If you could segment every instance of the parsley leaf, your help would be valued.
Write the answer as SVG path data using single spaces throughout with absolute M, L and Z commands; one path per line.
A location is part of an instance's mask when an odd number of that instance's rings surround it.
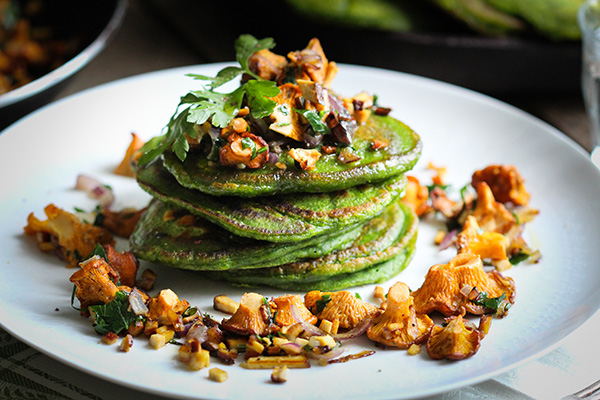
M 317 314 L 323 311 L 327 305 L 331 300 L 331 295 L 327 294 L 324 294 L 320 299 L 316 301 L 316 314 Z
M 272 38 L 258 39 L 251 35 L 246 34 L 239 37 L 235 42 L 236 58 L 241 67 L 229 66 L 219 71 L 215 77 L 211 77 L 199 74 L 187 74 L 194 79 L 208 82 L 202 90 L 192 91 L 181 98 L 175 113 L 167 125 L 165 134 L 154 138 L 147 142 L 141 149 L 142 155 L 138 161 L 139 165 L 144 165 L 159 156 L 167 150 L 171 149 L 182 162 L 186 159 L 189 148 L 188 137 L 197 138 L 197 133 L 194 129 L 194 124 L 203 124 L 208 121 L 216 127 L 225 128 L 238 113 L 245 98 L 254 118 L 262 118 L 271 114 L 276 106 L 276 102 L 269 98 L 275 96 L 280 92 L 275 82 L 262 79 L 248 68 L 248 58 L 255 52 L 262 49 L 270 49 L 274 47 L 275 43 Z M 254 78 L 247 81 L 229 93 L 222 93 L 214 90 L 245 73 Z M 187 106 L 180 112 L 182 106 Z
M 243 34 L 238 37 L 235 44 L 236 58 L 243 70 L 244 70 L 256 78 L 258 78 L 248 69 L 248 58 L 255 52 L 264 49 L 271 49 L 276 46 L 273 38 L 266 38 L 258 40 L 254 36 L 247 34 Z
M 133 323 L 142 318 L 129 309 L 129 295 L 125 292 L 120 291 L 116 293 L 115 298 L 108 303 L 90 306 L 88 308 L 93 318 L 94 324 L 94 329 L 101 335 L 111 332 L 118 334 L 129 327 Z
M 320 114 L 316 111 L 312 110 L 307 110 L 295 109 L 293 110 L 303 115 L 307 120 L 314 131 L 318 134 L 322 135 L 329 134 L 331 131 L 327 125 L 321 118 Z
M 506 293 L 502 293 L 499 297 L 492 298 L 488 297 L 487 292 L 481 292 L 479 296 L 472 302 L 479 305 L 497 312 L 500 306 L 506 298 Z M 506 303 L 505 307 L 507 308 L 510 307 L 510 303 Z

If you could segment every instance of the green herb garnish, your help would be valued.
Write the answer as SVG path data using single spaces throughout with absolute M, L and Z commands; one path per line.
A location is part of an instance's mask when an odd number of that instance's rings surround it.
M 116 293 L 115 298 L 108 303 L 104 304 L 89 306 L 88 309 L 93 318 L 94 328 L 99 334 L 105 334 L 111 332 L 118 334 L 129 327 L 129 326 L 142 318 L 130 310 L 129 297 L 128 293 L 120 291 Z
M 168 149 L 172 150 L 182 162 L 186 159 L 189 148 L 188 137 L 195 139 L 199 136 L 193 128 L 195 124 L 203 124 L 209 120 L 213 126 L 224 128 L 237 115 L 245 98 L 254 118 L 266 117 L 272 113 L 277 103 L 269 98 L 275 96 L 280 92 L 275 82 L 262 79 L 250 70 L 248 66 L 248 58 L 255 52 L 262 49 L 270 49 L 274 47 L 275 43 L 272 38 L 258 39 L 248 34 L 239 36 L 235 43 L 236 59 L 240 65 L 226 67 L 219 71 L 215 77 L 196 74 L 187 74 L 194 79 L 209 82 L 202 90 L 192 91 L 181 98 L 176 110 L 167 125 L 165 134 L 154 138 L 147 142 L 142 148 L 142 155 L 139 160 L 140 165 L 147 163 L 160 155 Z M 242 84 L 236 89 L 229 93 L 222 93 L 214 90 L 243 74 L 247 74 L 253 78 Z M 181 107 L 186 107 L 180 112 Z
M 331 300 L 331 295 L 327 294 L 324 294 L 320 299 L 316 301 L 316 312 L 317 314 L 323 311 L 324 309 Z
M 503 302 L 506 298 L 506 293 L 502 293 L 499 297 L 493 298 L 488 297 L 487 292 L 481 292 L 477 298 L 473 300 L 473 304 L 479 305 L 497 312 L 501 304 L 504 304 L 505 310 L 510 307 L 510 303 Z
M 522 252 L 521 252 L 511 256 L 509 260 L 512 265 L 516 265 L 528 259 L 530 256 L 529 254 Z
M 323 135 L 331 133 L 331 131 L 327 124 L 323 121 L 319 112 L 312 110 L 293 109 L 298 113 L 302 114 L 307 120 L 314 131 L 318 134 Z

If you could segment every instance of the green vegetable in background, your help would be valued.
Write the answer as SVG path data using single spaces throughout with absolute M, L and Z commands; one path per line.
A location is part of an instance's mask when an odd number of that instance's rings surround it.
M 511 14 L 519 17 L 531 25 L 534 29 L 543 35 L 553 39 L 579 39 L 581 35 L 580 30 L 577 24 L 577 12 L 584 0 L 484 0 L 497 9 L 507 14 Z
M 287 4 L 295 11 L 312 20 L 319 20 L 344 26 L 404 32 L 425 31 L 443 31 L 448 27 L 452 32 L 452 19 L 475 32 L 490 36 L 515 36 L 525 34 L 534 34 L 554 40 L 576 40 L 580 38 L 580 32 L 576 19 L 577 10 L 584 0 L 426 0 L 422 1 L 402 0 L 287 0 Z

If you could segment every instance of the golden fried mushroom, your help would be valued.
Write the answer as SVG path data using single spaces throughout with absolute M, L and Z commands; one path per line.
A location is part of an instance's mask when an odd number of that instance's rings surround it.
M 82 310 L 86 310 L 88 306 L 98 304 L 105 304 L 113 300 L 119 290 L 116 284 L 118 279 L 118 275 L 104 259 L 99 256 L 94 256 L 78 264 L 82 267 L 72 275 L 69 280 L 76 285 L 75 295 L 79 301 Z
M 513 304 L 515 295 L 515 287 L 514 280 L 509 277 L 504 277 L 497 271 L 485 272 L 481 260 L 477 255 L 469 253 L 457 254 L 448 264 L 440 264 L 432 266 L 429 270 L 421 287 L 412 293 L 414 300 L 416 313 L 428 314 L 434 311 L 438 311 L 447 316 L 454 315 L 463 315 L 468 312 L 472 314 L 479 315 L 489 311 L 489 307 L 479 303 L 484 292 L 487 299 L 494 299 L 503 297 L 508 302 Z M 481 296 L 469 298 L 474 287 L 476 293 Z
M 139 136 L 132 132 L 132 139 L 120 164 L 113 171 L 115 174 L 130 177 L 135 177 L 134 167 L 137 163 L 137 160 L 141 154 L 139 150 L 145 143 Z
M 507 249 L 509 245 L 509 240 L 502 234 L 495 232 L 482 231 L 474 216 L 468 216 L 461 232 L 457 235 L 456 242 L 458 254 L 467 253 L 471 253 L 479 256 L 482 260 L 489 259 L 494 263 L 503 260 L 508 260 L 507 253 Z
M 167 325 L 171 324 L 173 321 L 173 314 L 181 314 L 189 307 L 189 303 L 185 300 L 180 300 L 176 293 L 175 293 L 170 289 L 163 289 L 157 296 L 150 299 L 148 303 L 148 311 L 147 316 L 149 319 L 159 321 L 160 324 Z
M 373 305 L 365 302 L 360 299 L 355 295 L 347 291 L 328 292 L 314 291 L 309 291 L 304 298 L 304 302 L 307 308 L 320 319 L 325 319 L 332 322 L 339 321 L 339 327 L 345 329 L 351 329 L 358 325 L 364 318 L 373 318 L 381 311 Z
M 294 317 L 291 307 L 293 304 L 296 308 L 296 311 L 299 317 L 311 324 L 317 324 L 318 318 L 309 311 L 305 306 L 301 295 L 283 295 L 272 299 L 271 306 L 275 315 L 275 322 L 280 326 L 287 326 L 292 325 L 298 322 Z
M 502 203 L 506 203 L 510 202 L 516 205 L 527 205 L 529 201 L 530 196 L 525 187 L 523 178 L 515 166 L 507 165 L 491 165 L 481 170 L 476 171 L 472 176 L 472 187 L 477 188 L 481 182 L 486 182 L 490 188 L 496 200 Z
M 477 201 L 476 206 L 472 214 L 481 228 L 486 231 L 504 234 L 511 230 L 516 224 L 516 217 L 501 203 L 496 201 L 490 187 L 484 182 L 480 182 L 476 188 L 477 192 Z
M 419 181 L 416 177 L 407 174 L 407 182 L 404 195 L 402 198 L 402 202 L 412 208 L 419 217 L 431 210 L 430 206 L 428 205 L 429 193 L 427 186 L 421 185 Z
M 246 292 L 242 297 L 237 311 L 228 319 L 224 319 L 222 322 L 223 329 L 239 334 L 246 335 L 254 334 L 261 336 L 268 333 L 268 316 L 271 312 L 266 312 L 265 298 L 260 294 L 252 292 Z
M 427 352 L 430 358 L 437 359 L 461 360 L 469 357 L 475 354 L 479 349 L 482 337 L 478 329 L 473 326 L 466 326 L 462 316 L 458 315 L 446 319 L 447 324 L 443 327 L 438 325 L 434 326 L 426 345 Z
M 397 282 L 389 290 L 387 298 L 387 306 L 384 312 L 375 318 L 372 325 L 367 329 L 367 335 L 370 340 L 389 346 L 405 349 L 409 348 L 413 344 L 419 344 L 426 340 L 434 324 L 432 320 L 425 314 L 417 315 L 414 309 L 413 300 L 407 285 L 401 282 Z
M 219 155 L 220 163 L 225 166 L 237 166 L 242 165 L 248 168 L 255 169 L 263 167 L 268 162 L 268 144 L 260 137 L 248 132 L 238 133 L 234 131 L 227 134 L 227 144 L 220 149 Z
M 106 229 L 86 223 L 81 222 L 76 216 L 57 207 L 53 203 L 45 207 L 44 211 L 48 219 L 46 221 L 42 221 L 35 217 L 33 213 L 29 214 L 24 230 L 27 235 L 36 237 L 40 250 L 47 252 L 55 251 L 61 259 L 66 261 L 68 267 L 76 267 L 82 260 L 90 255 L 94 250 L 97 244 L 115 244 L 113 237 Z
M 117 274 L 118 275 L 120 284 L 131 287 L 135 286 L 137 273 L 139 266 L 139 262 L 133 253 L 127 251 L 119 252 L 115 250 L 113 246 L 109 245 L 103 246 L 110 265 Z

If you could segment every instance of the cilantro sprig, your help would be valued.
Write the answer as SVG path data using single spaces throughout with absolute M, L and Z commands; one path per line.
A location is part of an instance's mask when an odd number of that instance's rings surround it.
M 181 98 L 176 110 L 166 127 L 165 133 L 150 140 L 141 148 L 142 154 L 139 160 L 140 165 L 146 164 L 170 148 L 182 162 L 186 159 L 189 149 L 188 137 L 194 139 L 198 139 L 198 133 L 194 129 L 195 124 L 201 125 L 208 121 L 216 127 L 223 128 L 236 116 L 246 99 L 253 118 L 262 118 L 271 114 L 277 103 L 270 98 L 278 94 L 279 90 L 275 82 L 262 79 L 249 69 L 248 60 L 253 53 L 262 49 L 272 49 L 275 45 L 274 39 L 270 38 L 258 39 L 251 35 L 247 34 L 239 36 L 235 43 L 236 59 L 240 66 L 229 66 L 222 69 L 213 77 L 197 74 L 189 74 L 185 75 L 197 80 L 201 80 L 207 83 L 201 90 L 191 91 Z M 215 90 L 243 74 L 248 74 L 252 79 L 248 80 L 233 91 L 226 94 Z

